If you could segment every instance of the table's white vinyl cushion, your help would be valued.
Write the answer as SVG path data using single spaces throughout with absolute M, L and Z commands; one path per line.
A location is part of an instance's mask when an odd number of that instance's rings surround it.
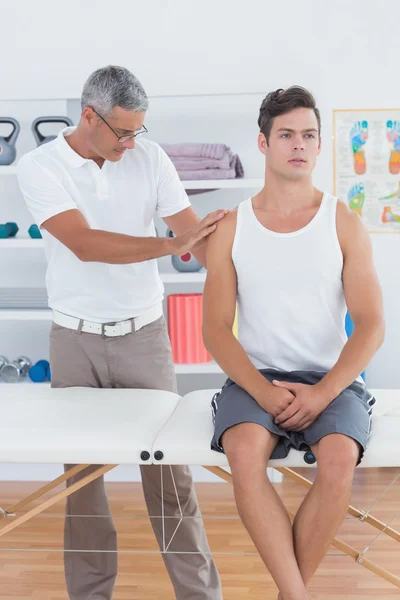
M 229 466 L 225 455 L 211 450 L 210 443 L 213 433 L 210 404 L 213 394 L 218 390 L 202 390 L 190 393 L 183 397 L 169 420 L 159 433 L 154 444 L 154 451 L 161 451 L 164 456 L 162 460 L 153 462 L 160 464 L 182 464 L 212 466 Z M 371 390 L 377 400 L 373 412 L 372 431 L 367 450 L 360 466 L 366 467 L 389 466 L 400 466 L 400 390 Z M 304 462 L 304 453 L 292 449 L 287 458 L 270 461 L 270 466 L 303 467 L 309 466 Z
M 105 389 L 78 387 L 58 389 L 32 384 L 10 384 L 0 383 L 0 463 L 41 463 L 148 464 L 152 462 L 152 457 L 147 461 L 143 461 L 140 456 L 142 451 L 152 452 L 153 441 L 178 404 L 180 398 L 177 394 L 159 390 Z

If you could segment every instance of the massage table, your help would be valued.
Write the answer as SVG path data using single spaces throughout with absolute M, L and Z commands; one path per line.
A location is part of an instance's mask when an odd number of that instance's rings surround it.
M 172 471 L 171 466 L 183 464 L 203 467 L 227 482 L 232 483 L 226 455 L 209 449 L 213 430 L 210 405 L 212 396 L 218 391 L 213 389 L 191 392 L 182 397 L 174 393 L 157 390 L 105 389 L 75 387 L 58 389 L 32 384 L 0 384 L 0 463 L 45 464 L 72 464 L 77 465 L 11 507 L 3 506 L 0 498 L 0 539 L 14 529 L 120 464 L 159 464 L 161 487 L 164 467 Z M 371 390 L 377 400 L 373 412 L 371 437 L 363 461 L 356 469 L 400 467 L 400 390 Z M 304 486 L 311 487 L 312 483 L 292 469 L 312 466 L 309 454 L 291 449 L 288 458 L 270 461 L 268 466 Z M 400 588 L 400 578 L 366 558 L 365 553 L 370 547 L 360 551 L 335 537 L 332 544 L 361 565 Z M 379 531 L 377 538 L 384 534 L 400 542 L 400 533 L 369 514 L 349 505 L 348 512 L 354 517 L 375 527 Z M 91 464 L 99 465 L 96 470 L 75 483 L 56 492 L 55 488 Z M 55 494 L 28 511 L 22 512 L 28 505 L 50 491 Z M 164 537 L 161 551 L 166 553 L 183 517 L 177 498 L 181 518 L 169 544 Z M 399 474 L 390 485 L 396 483 Z

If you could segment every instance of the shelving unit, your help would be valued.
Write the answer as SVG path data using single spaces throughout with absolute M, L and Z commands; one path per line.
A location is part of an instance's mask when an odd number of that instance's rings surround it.
M 33 310 L 25 309 L 0 309 L 0 321 L 27 321 L 32 322 L 37 321 L 41 321 L 49 323 L 52 319 L 52 311 L 48 309 L 39 309 Z M 223 370 L 213 361 L 205 363 L 193 364 L 176 364 L 175 367 L 176 374 L 181 375 L 221 374 Z M 33 383 L 28 379 L 21 381 L 21 383 Z
M 191 365 L 181 364 L 175 364 L 175 370 L 176 374 L 183 375 L 206 374 L 221 374 L 222 372 L 221 368 L 213 361 L 209 361 L 211 362 Z M 33 383 L 27 376 L 15 385 L 25 384 L 40 385 L 49 385 L 49 382 Z M 5 382 L 3 382 L 0 377 L 0 384 Z
M 183 180 L 182 182 L 186 190 L 199 189 L 207 190 L 212 189 L 236 189 L 255 188 L 262 187 L 264 183 L 263 179 L 253 178 L 238 178 L 232 179 L 223 180 L 225 179 L 209 180 Z M 0 165 L 0 175 L 16 175 L 17 171 L 17 164 L 13 164 L 8 166 Z
M 182 182 L 186 190 L 212 190 L 227 189 L 231 190 L 240 189 L 260 189 L 264 183 L 263 179 L 251 178 L 238 178 L 226 180 L 183 180 Z M 48 309 L 0 309 L 0 321 L 50 322 L 52 318 L 52 312 Z M 172 272 L 159 272 L 164 284 L 171 285 L 204 284 L 206 276 L 206 270 L 192 273 Z M 42 239 L 33 239 L 26 236 L 17 234 L 16 238 L 0 239 L 0 250 L 39 250 L 44 251 L 44 243 Z M 189 365 L 175 365 L 176 374 L 182 375 L 222 374 L 221 368 L 212 360 L 208 363 Z M 17 175 L 17 164 L 7 166 L 0 166 L 0 176 Z M 22 383 L 35 385 L 28 379 Z M 43 383 L 38 385 L 47 385 Z
M 205 269 L 199 272 L 188 273 L 180 272 L 164 272 L 160 271 L 161 280 L 166 284 L 177 284 L 200 283 L 205 283 L 206 273 Z M 44 249 L 43 241 L 39 240 L 31 240 L 32 244 L 31 245 L 29 240 L 23 240 L 21 244 L 15 243 L 16 244 L 11 243 L 11 240 L 0 240 L 0 248 L 16 249 L 19 248 L 29 248 Z
M 175 364 L 175 370 L 176 374 L 181 375 L 209 374 L 222 374 L 222 369 L 213 361 L 206 363 L 196 364 L 192 365 L 180 364 Z M 49 382 L 34 383 L 27 377 L 14 385 L 24 385 L 28 384 L 33 385 L 40 385 L 44 386 L 49 385 Z M 0 377 L 0 384 L 5 382 L 3 382 Z

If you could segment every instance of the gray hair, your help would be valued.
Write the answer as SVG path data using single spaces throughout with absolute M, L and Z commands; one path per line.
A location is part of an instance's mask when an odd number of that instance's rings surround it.
M 123 67 L 110 65 L 99 69 L 92 73 L 84 84 L 81 100 L 81 104 L 82 110 L 88 106 L 92 107 L 102 115 L 106 115 L 110 114 L 115 106 L 136 112 L 143 112 L 147 110 L 148 106 L 148 99 L 144 89 L 140 82 L 130 71 Z

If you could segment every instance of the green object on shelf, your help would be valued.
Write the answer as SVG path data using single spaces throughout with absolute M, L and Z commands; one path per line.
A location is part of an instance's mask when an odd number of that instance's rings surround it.
M 41 232 L 36 224 L 34 224 L 29 227 L 28 232 L 31 238 L 36 239 L 42 238 Z
M 8 222 L 0 225 L 0 238 L 5 239 L 5 238 L 14 237 L 17 233 L 19 229 L 16 223 L 14 222 Z

